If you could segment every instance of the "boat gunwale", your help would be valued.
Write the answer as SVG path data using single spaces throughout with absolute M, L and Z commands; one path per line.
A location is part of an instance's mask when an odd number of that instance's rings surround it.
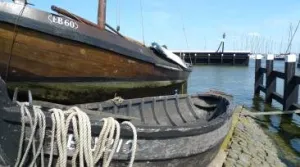
M 156 126 L 138 125 L 136 126 L 139 138 L 172 138 L 186 136 L 193 136 L 203 134 L 214 130 L 219 128 L 224 124 L 231 118 L 234 107 L 231 101 L 227 97 L 220 95 L 206 93 L 202 94 L 201 93 L 189 97 L 195 96 L 197 97 L 203 95 L 203 96 L 212 97 L 210 96 L 221 98 L 227 100 L 229 104 L 226 106 L 226 111 L 219 115 L 212 120 L 201 124 L 191 124 L 176 126 Z M 16 104 L 10 102 L 6 103 L 13 106 L 9 109 L 4 105 L 0 106 L 2 110 L 1 118 L 7 121 L 16 122 L 21 125 L 20 118 L 20 112 L 18 112 L 19 108 Z M 101 130 L 101 124 L 99 124 L 99 118 L 97 122 L 91 121 L 91 127 L 93 135 L 98 135 Z M 132 133 L 130 129 L 122 127 L 121 134 L 124 137 L 132 137 Z M 52 126 L 51 116 L 50 113 L 45 113 L 46 115 L 47 128 L 51 128 Z M 69 131 L 72 132 L 72 127 L 71 125 Z M 172 95 L 170 97 L 175 97 L 178 95 Z M 164 96 L 167 97 L 169 96 Z M 142 99 L 144 98 L 139 98 Z

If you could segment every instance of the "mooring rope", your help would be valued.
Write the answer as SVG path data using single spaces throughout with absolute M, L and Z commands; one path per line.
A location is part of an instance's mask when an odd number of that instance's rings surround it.
M 67 167 L 67 156 L 68 152 L 67 145 L 67 136 L 70 123 L 72 124 L 76 147 L 72 159 L 72 166 L 77 166 L 79 162 L 80 167 L 86 166 L 91 167 L 96 166 L 102 157 L 102 167 L 108 167 L 110 164 L 119 142 L 120 136 L 120 124 L 115 119 L 111 117 L 99 120 L 104 123 L 95 145 L 95 149 L 93 152 L 91 141 L 92 141 L 91 124 L 88 115 L 77 107 L 73 107 L 66 111 L 62 111 L 61 109 L 54 109 L 48 110 L 51 112 L 52 126 L 52 131 L 50 145 L 50 155 L 47 167 L 52 167 L 55 138 L 58 152 L 56 167 Z M 32 106 L 34 116 L 32 117 L 28 108 L 30 103 L 19 103 L 21 110 L 21 133 L 17 160 L 14 167 L 23 167 L 26 159 L 27 159 L 30 149 L 32 149 L 32 158 L 30 163 L 30 167 L 35 166 L 37 158 L 40 156 L 41 160 L 40 166 L 44 167 L 44 153 L 43 146 L 45 137 L 46 125 L 45 116 L 40 106 Z M 130 160 L 128 166 L 131 167 L 133 164 L 135 156 L 137 141 L 137 134 L 136 129 L 132 123 L 126 121 L 121 123 L 128 126 L 132 129 L 133 135 L 132 148 Z M 23 145 L 25 138 L 25 118 L 28 118 L 30 124 L 31 132 L 25 151 L 22 156 Z M 36 147 L 35 140 L 35 135 L 38 131 L 39 137 L 39 145 Z

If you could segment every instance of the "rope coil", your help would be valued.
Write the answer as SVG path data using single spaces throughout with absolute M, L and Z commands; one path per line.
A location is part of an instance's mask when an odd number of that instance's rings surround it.
M 88 115 L 77 107 L 73 107 L 66 111 L 59 109 L 51 109 L 52 129 L 50 145 L 50 155 L 47 167 L 51 167 L 53 162 L 53 156 L 55 141 L 57 146 L 58 154 L 57 161 L 55 165 L 57 167 L 66 167 L 68 154 L 67 143 L 67 135 L 70 124 L 72 123 L 73 132 L 76 147 L 73 155 L 72 156 L 72 166 L 78 166 L 82 167 L 86 166 L 91 167 L 99 165 L 100 159 L 102 159 L 102 167 L 108 167 L 110 164 L 116 151 L 120 137 L 120 123 L 111 117 L 107 118 L 103 118 L 100 122 L 103 122 L 103 126 L 99 134 L 98 139 L 95 143 L 95 149 L 92 151 L 92 142 L 91 123 Z M 40 166 L 45 167 L 44 156 L 44 152 L 43 148 L 46 128 L 46 118 L 40 106 L 32 106 L 33 112 L 33 118 L 29 110 L 29 103 L 18 103 L 21 110 L 21 132 L 18 152 L 15 167 L 20 167 L 24 166 L 30 151 L 28 150 L 32 149 L 32 158 L 29 166 L 31 167 L 36 166 L 38 157 L 40 157 Z M 132 130 L 133 134 L 132 150 L 130 160 L 128 166 L 131 167 L 133 164 L 135 156 L 137 141 L 137 134 L 136 129 L 131 122 L 126 121 L 121 124 L 129 126 Z M 22 156 L 23 145 L 25 138 L 25 118 L 28 118 L 31 130 L 30 136 L 25 151 Z M 38 134 L 39 143 L 35 142 L 35 138 Z

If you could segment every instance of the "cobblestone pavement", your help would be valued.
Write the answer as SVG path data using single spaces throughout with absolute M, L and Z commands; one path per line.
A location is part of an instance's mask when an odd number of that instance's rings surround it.
M 283 167 L 287 166 L 278 158 L 276 148 L 268 137 L 259 126 L 252 118 L 243 116 L 239 116 L 239 119 L 236 125 L 236 127 L 233 133 L 232 139 L 228 147 L 228 153 L 225 161 L 222 167 Z

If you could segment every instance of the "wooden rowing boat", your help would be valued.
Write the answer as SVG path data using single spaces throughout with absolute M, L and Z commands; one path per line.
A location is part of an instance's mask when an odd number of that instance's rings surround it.
M 69 17 L 39 10 L 27 5 L 26 0 L 19 0 L 14 3 L 4 2 L 0 2 L 0 71 L 2 78 L 6 80 L 11 91 L 18 86 L 21 93 L 29 89 L 32 90 L 33 96 L 38 99 L 69 103 L 89 102 L 96 100 L 105 100 L 100 97 L 112 98 L 115 93 L 120 94 L 134 90 L 138 94 L 149 88 L 156 88 L 184 82 L 189 76 L 191 69 L 183 66 L 168 58 L 167 56 L 153 48 L 150 48 L 121 35 L 116 31 L 110 31 L 96 26 L 89 22 L 69 14 Z M 99 10 L 106 7 L 100 5 Z M 101 25 L 105 24 L 102 18 Z
M 133 166 L 138 167 L 162 167 L 166 166 L 179 167 L 183 166 L 190 167 L 206 166 L 210 163 L 217 153 L 221 145 L 231 126 L 233 106 L 231 97 L 222 93 L 217 92 L 209 92 L 207 93 L 190 95 L 178 95 L 151 97 L 126 100 L 117 102 L 109 100 L 104 102 L 82 104 L 76 105 L 88 114 L 91 122 L 91 126 L 93 136 L 92 140 L 96 140 L 95 136 L 98 136 L 103 125 L 99 120 L 104 117 L 110 116 L 114 117 L 120 122 L 127 120 L 131 121 L 135 125 L 137 132 L 137 147 Z M 0 85 L 0 127 L 0 165 L 14 165 L 18 150 L 18 145 L 21 127 L 20 122 L 21 117 L 20 112 L 20 108 L 16 103 L 8 98 L 3 81 Z M 126 166 L 130 156 L 132 139 L 132 132 L 127 128 L 121 126 L 121 139 L 118 148 L 114 155 L 110 166 Z M 47 160 L 51 151 L 49 142 L 51 134 L 52 124 L 48 109 L 53 107 L 65 109 L 71 106 L 38 101 L 33 101 L 29 103 L 41 105 L 46 117 L 46 136 L 44 146 L 45 159 Z M 73 156 L 75 148 L 73 144 L 72 129 L 69 129 L 68 139 L 68 157 Z M 25 129 L 25 143 L 28 142 L 30 131 L 29 123 Z M 57 143 L 55 143 L 53 149 L 54 158 L 58 155 Z M 72 163 L 69 161 L 68 167 Z M 25 120 L 29 120 L 26 116 Z

